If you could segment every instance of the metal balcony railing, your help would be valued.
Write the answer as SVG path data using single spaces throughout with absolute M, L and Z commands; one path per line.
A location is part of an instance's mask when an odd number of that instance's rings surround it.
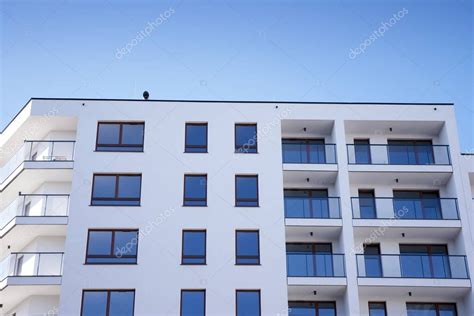
M 283 158 L 283 163 L 306 164 L 337 164 L 336 145 L 334 144 L 323 144 L 313 143 L 306 141 L 283 140 L 282 144 Z
M 339 197 L 324 197 L 320 198 L 310 197 L 304 197 L 284 196 L 285 218 L 303 218 L 326 219 L 337 219 L 341 218 L 340 205 L 340 201 Z
M 49 161 L 49 162 L 56 161 L 73 161 L 74 157 L 75 141 L 65 140 L 43 140 L 33 141 L 27 140 L 16 152 L 14 156 L 0 169 L 0 182 L 2 182 L 18 168 L 23 162 L 32 161 L 42 162 Z
M 345 270 L 344 254 L 313 253 L 309 252 L 287 252 L 287 277 L 346 277 Z
M 468 279 L 469 275 L 466 256 L 449 255 L 407 254 L 397 254 L 367 255 L 359 254 L 356 256 L 357 262 L 358 276 L 365 278 L 422 278 L 445 279 Z
M 3 229 L 11 221 L 16 217 L 61 217 L 68 216 L 69 210 L 69 194 L 22 194 L 16 199 L 0 213 L 0 229 Z
M 353 217 L 355 219 L 394 219 L 441 220 L 458 220 L 459 216 L 457 198 L 417 198 L 419 199 L 405 198 L 377 197 L 378 198 L 356 197 L 351 198 Z
M 450 153 L 449 152 L 449 145 L 412 145 L 390 144 L 347 144 L 348 164 L 363 164 L 386 165 L 451 165 Z
M 8 277 L 23 277 L 46 276 L 54 277 L 62 275 L 64 253 L 60 252 L 14 252 L 0 263 L 0 280 L 3 280 Z

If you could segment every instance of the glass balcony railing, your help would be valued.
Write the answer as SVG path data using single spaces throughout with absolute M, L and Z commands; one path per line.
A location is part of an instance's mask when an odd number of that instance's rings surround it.
M 313 143 L 306 141 L 283 140 L 282 146 L 283 156 L 283 163 L 306 164 L 337 164 L 336 148 L 336 144 L 325 144 Z
M 314 253 L 308 252 L 287 252 L 287 277 L 345 277 L 345 270 L 344 255 L 342 254 Z
M 423 278 L 446 279 L 468 279 L 469 275 L 466 256 L 416 254 L 368 255 L 360 254 L 356 256 L 357 262 L 358 276 L 365 278 Z
M 4 228 L 12 220 L 16 217 L 55 217 L 68 216 L 69 206 L 69 194 L 27 194 L 25 195 L 21 195 L 1 212 L 0 213 L 0 229 Z
M 386 165 L 451 165 L 450 153 L 449 152 L 449 145 L 411 145 L 389 144 L 371 144 L 369 145 L 347 144 L 348 160 L 348 164 L 363 164 Z
M 25 141 L 23 145 L 17 150 L 15 154 L 5 165 L 1 167 L 0 174 L 0 182 L 2 182 L 18 168 L 25 161 L 66 161 L 73 161 L 74 153 L 75 141 L 51 141 L 41 140 L 39 141 Z
M 12 253 L 0 263 L 0 280 L 3 280 L 8 277 L 16 277 L 49 276 L 61 276 L 63 267 L 63 252 L 18 252 L 16 253 Z
M 300 218 L 335 219 L 341 218 L 340 207 L 340 201 L 339 197 L 327 197 L 319 198 L 284 196 L 285 218 Z
M 417 199 L 405 198 L 367 198 L 351 197 L 353 217 L 355 219 L 394 219 L 441 220 L 459 220 L 457 198 L 421 198 Z

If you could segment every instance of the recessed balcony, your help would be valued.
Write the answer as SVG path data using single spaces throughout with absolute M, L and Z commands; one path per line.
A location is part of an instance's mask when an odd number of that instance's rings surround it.
M 44 235 L 53 236 L 64 236 L 66 233 L 66 226 L 68 221 L 69 207 L 69 194 L 22 194 L 16 199 L 0 213 L 0 236 L 2 243 L 1 249 L 2 253 L 6 253 L 8 245 L 12 249 L 21 249 L 36 237 Z
M 2 297 L 3 310 L 9 310 L 28 297 L 38 295 L 59 295 L 63 264 L 63 253 L 59 252 L 20 252 L 18 253 L 13 253 L 0 263 L 0 293 Z
M 358 197 L 353 197 L 352 200 L 353 223 L 356 236 L 361 237 L 367 237 L 371 235 L 375 229 L 384 228 L 384 236 L 398 238 L 402 234 L 407 237 L 414 238 L 427 238 L 432 237 L 448 239 L 452 239 L 459 233 L 461 226 L 459 215 L 457 199 L 453 198 L 403 198 L 381 197 L 374 198 Z
M 470 290 L 471 285 L 466 256 L 451 255 L 421 254 L 408 253 L 406 254 L 388 254 L 376 255 L 358 254 L 356 257 L 357 261 L 358 281 L 359 286 L 364 288 L 363 293 L 376 295 L 380 288 L 393 288 L 393 293 L 404 294 L 423 288 L 430 290 L 435 289 L 439 292 L 448 295 L 452 295 L 464 293 Z

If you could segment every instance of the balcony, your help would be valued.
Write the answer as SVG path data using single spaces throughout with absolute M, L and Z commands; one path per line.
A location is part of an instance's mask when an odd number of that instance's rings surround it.
M 75 142 L 58 140 L 52 141 L 25 141 L 23 145 L 15 154 L 12 158 L 1 167 L 0 174 L 0 191 L 3 201 L 11 201 L 16 194 L 20 191 L 31 191 L 45 181 L 71 181 L 73 164 Z M 0 208 L 7 206 L 0 203 Z
M 312 197 L 284 196 L 285 217 L 287 240 L 298 240 L 300 236 L 308 235 L 317 227 L 319 237 L 325 239 L 334 239 L 339 235 L 342 228 L 342 224 L 340 206 L 340 201 L 339 197 Z
M 42 235 L 55 236 L 61 236 L 65 235 L 68 218 L 69 208 L 69 195 L 65 194 L 23 194 L 16 199 L 0 213 L 0 238 L 2 238 L 2 246 L 0 250 L 5 254 L 7 245 L 12 249 L 21 249 L 32 240 L 37 237 Z
M 363 178 L 359 180 L 357 174 L 351 175 L 351 181 L 356 182 L 364 180 L 377 182 L 384 178 L 390 178 L 392 182 L 394 178 L 398 178 L 408 183 L 417 184 L 429 184 L 438 183 L 441 185 L 447 183 L 452 173 L 451 159 L 448 145 L 419 145 L 411 144 L 407 145 L 397 144 L 347 144 L 347 152 L 349 167 L 349 171 L 354 173 L 359 172 L 365 173 L 369 172 L 373 173 L 372 175 L 364 174 L 358 176 Z
M 20 253 L 13 253 L 0 263 L 0 291 L 2 298 L 3 310 L 7 311 L 28 297 L 38 295 L 59 295 L 63 264 L 63 253 L 59 252 L 22 252 Z
M 340 295 L 344 292 L 346 285 L 346 278 L 344 254 L 319 253 L 309 252 L 287 252 L 287 271 L 289 291 L 289 295 L 294 298 L 305 292 L 307 293 L 316 291 L 324 296 L 336 296 Z
M 355 228 L 356 235 L 366 237 L 370 235 L 374 228 L 385 227 L 385 236 L 398 238 L 402 233 L 408 237 L 417 238 L 435 237 L 439 238 L 450 239 L 454 238 L 459 232 L 461 228 L 459 217 L 457 198 L 396 198 L 388 197 L 366 198 L 352 197 L 353 224 Z
M 357 255 L 358 285 L 365 287 L 371 287 L 373 291 L 369 289 L 365 289 L 366 292 L 376 294 L 379 287 L 392 287 L 394 292 L 403 291 L 399 293 L 411 291 L 416 291 L 420 288 L 436 289 L 439 295 L 461 294 L 469 291 L 471 284 L 468 269 L 466 256 L 425 254 L 413 254 L 409 254 Z

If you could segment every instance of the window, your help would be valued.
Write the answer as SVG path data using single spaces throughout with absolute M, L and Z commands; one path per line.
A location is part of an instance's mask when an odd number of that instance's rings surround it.
M 144 137 L 144 123 L 122 122 L 99 122 L 98 124 L 96 144 L 96 151 L 109 151 L 132 152 L 139 152 L 143 151 Z
M 207 140 L 208 136 L 208 123 L 186 123 L 185 130 L 185 152 L 190 153 L 206 153 L 208 150 Z
M 205 316 L 205 304 L 206 294 L 205 290 L 181 290 L 181 299 L 180 316 Z
M 336 163 L 335 146 L 331 144 L 325 144 L 325 139 L 282 139 L 283 163 L 293 163 L 316 164 Z
M 184 230 L 182 238 L 182 264 L 196 264 L 194 265 L 202 264 L 206 264 L 206 230 Z
M 354 139 L 355 160 L 356 164 L 371 164 L 371 158 L 370 143 L 369 139 L 356 139 L 355 141 Z
M 255 207 L 259 206 L 258 187 L 258 175 L 236 175 L 235 180 L 235 196 L 236 200 L 235 205 L 238 206 L 246 206 Z
M 400 244 L 400 266 L 402 277 L 408 278 L 412 277 L 419 278 L 451 278 L 451 273 L 450 262 L 448 254 L 448 249 L 446 245 L 431 245 L 409 244 Z
M 86 260 L 86 264 L 135 264 L 137 261 L 138 235 L 138 230 L 89 230 L 88 237 Z
M 386 316 L 386 306 L 385 302 L 369 302 L 369 316 Z
M 257 153 L 257 124 L 235 124 L 235 153 Z
M 289 311 L 288 316 L 336 316 L 336 306 L 335 302 L 289 302 Z
M 407 316 L 458 316 L 456 309 L 456 304 L 452 303 L 407 303 Z
M 334 199 L 328 199 L 328 192 L 326 189 L 312 190 L 292 189 L 288 189 L 284 191 L 285 213 L 287 218 L 330 218 L 332 214 L 331 209 L 335 206 Z M 339 215 L 339 209 L 337 209 L 337 215 Z
M 332 249 L 332 245 L 329 243 L 286 243 L 287 265 L 287 272 L 288 276 L 295 277 L 307 276 L 316 277 L 339 277 L 345 275 L 344 271 L 343 256 L 333 254 Z
M 130 174 L 94 174 L 93 179 L 93 183 L 91 205 L 96 206 L 140 206 L 141 186 L 141 175 L 137 174 L 134 175 Z
M 381 257 L 380 248 L 380 244 L 365 244 L 364 247 L 365 274 L 366 277 L 382 277 L 383 275 Z
M 434 159 L 433 146 L 431 140 L 388 140 L 389 164 L 421 165 L 431 164 L 435 163 Z
M 207 206 L 207 175 L 185 175 L 184 180 L 184 197 L 183 206 Z
M 236 231 L 236 265 L 256 265 L 260 264 L 259 241 L 259 231 Z
M 439 192 L 435 191 L 393 191 L 394 199 L 393 203 L 394 209 L 394 214 L 395 218 L 412 219 L 442 219 L 442 213 L 441 202 L 439 198 Z
M 373 219 L 377 218 L 376 207 L 375 193 L 374 190 L 359 190 L 359 200 L 358 198 L 359 204 L 360 218 L 365 219 Z
M 260 290 L 236 290 L 236 316 L 260 316 L 261 314 Z
M 83 290 L 82 301 L 81 316 L 113 316 L 117 315 L 124 316 L 134 316 L 134 312 L 135 290 Z

